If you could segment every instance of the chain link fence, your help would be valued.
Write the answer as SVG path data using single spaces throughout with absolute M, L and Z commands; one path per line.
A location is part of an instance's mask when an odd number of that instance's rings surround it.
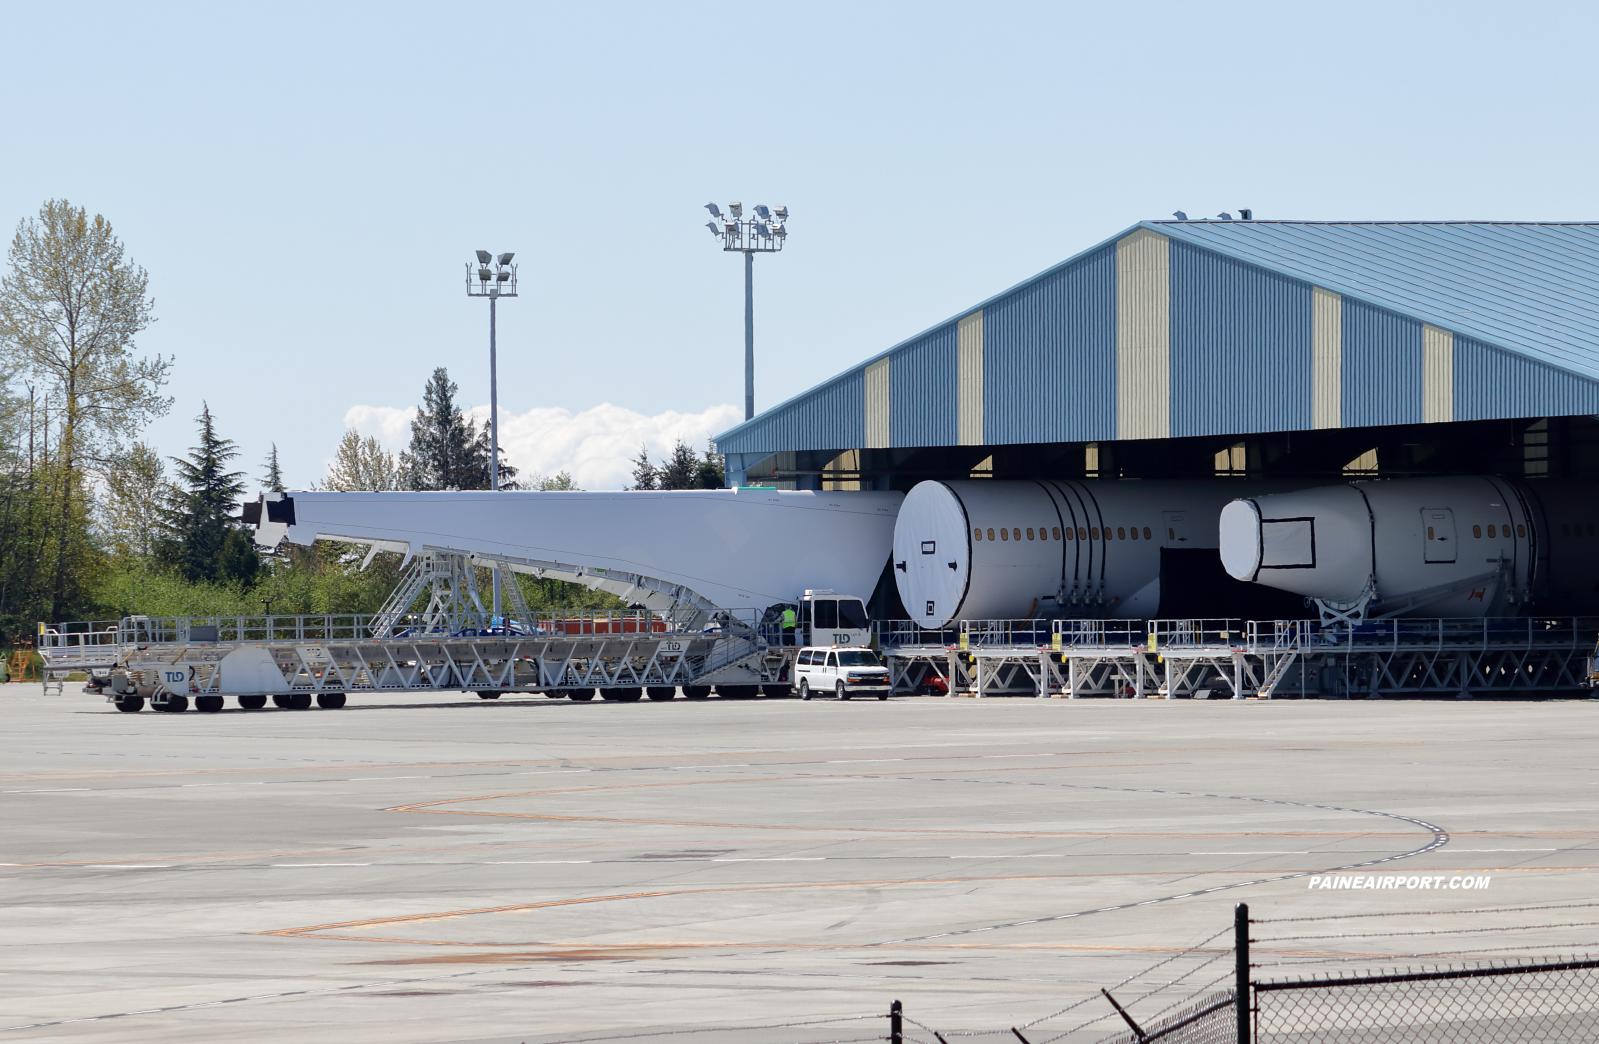
M 1365 975 L 1340 975 L 1327 978 L 1253 984 L 1255 1038 L 1261 1044 L 1453 1044 L 1457 1042 L 1590 1042 L 1599 1040 L 1599 960 L 1470 964 L 1445 970 Z
M 1245 903 L 1237 906 L 1233 926 L 1057 1011 L 1004 1028 L 949 1030 L 918 1022 L 896 1004 L 890 1018 L 889 1044 L 989 1044 L 1276 1044 L 1532 1044 L 1599 1043 L 1599 960 L 1590 956 L 1497 958 L 1486 952 L 1447 949 L 1480 933 L 1547 943 L 1565 933 L 1590 931 L 1599 921 L 1571 920 L 1571 910 L 1599 909 L 1599 902 L 1459 911 L 1415 911 L 1253 920 Z M 1547 913 L 1534 921 L 1484 927 L 1480 916 L 1459 927 L 1461 916 Z M 1397 966 L 1397 961 L 1451 959 L 1448 965 Z M 1357 961 L 1374 971 L 1348 970 Z

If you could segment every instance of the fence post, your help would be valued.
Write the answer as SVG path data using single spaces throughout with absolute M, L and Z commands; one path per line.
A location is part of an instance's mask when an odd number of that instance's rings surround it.
M 897 999 L 892 1002 L 890 1010 L 890 1031 L 889 1038 L 890 1044 L 903 1044 L 902 1021 L 902 1003 Z
M 1249 1044 L 1251 1036 L 1250 1030 L 1249 933 L 1248 905 L 1240 902 L 1235 908 L 1235 954 L 1236 966 L 1235 997 L 1237 1028 L 1237 1044 Z

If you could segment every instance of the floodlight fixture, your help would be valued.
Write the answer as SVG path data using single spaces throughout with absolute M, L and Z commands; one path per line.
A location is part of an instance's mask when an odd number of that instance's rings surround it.
M 499 255 L 497 262 L 497 264 L 502 266 L 510 264 L 514 257 L 515 256 L 513 252 L 506 252 Z
M 720 218 L 722 215 L 719 207 L 714 203 L 708 203 L 704 206 L 710 213 L 713 218 Z
M 762 219 L 768 219 L 771 215 L 770 209 L 764 205 L 756 205 L 754 208 L 754 212 Z
M 780 221 L 786 221 L 789 215 L 788 208 L 784 205 L 778 205 L 773 211 Z
M 742 217 L 742 204 L 739 202 L 733 202 L 729 204 L 729 210 L 732 217 L 736 219 Z
M 706 226 L 714 236 L 720 236 L 722 233 L 714 221 L 706 222 Z
M 492 274 L 490 269 L 486 268 L 479 268 L 478 272 L 478 276 L 481 281 L 487 283 L 490 279 Z
M 491 254 L 487 251 L 479 249 L 475 253 L 480 264 L 486 265 L 490 263 L 492 259 Z

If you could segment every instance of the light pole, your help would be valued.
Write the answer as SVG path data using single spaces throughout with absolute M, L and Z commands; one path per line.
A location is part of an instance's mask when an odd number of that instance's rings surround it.
M 512 263 L 514 252 L 501 253 L 496 260 L 489 252 L 480 249 L 476 251 L 478 265 L 474 274 L 472 263 L 468 262 L 466 280 L 468 297 L 487 297 L 490 305 L 490 334 L 489 349 L 491 402 L 490 427 L 491 451 L 490 470 L 491 490 L 499 491 L 497 407 L 496 309 L 498 298 L 517 296 L 516 266 Z M 501 616 L 501 575 L 497 565 L 492 572 L 492 615 L 497 618 Z
M 724 252 L 740 252 L 744 254 L 745 267 L 745 420 L 753 419 L 754 414 L 754 377 L 752 264 L 755 253 L 780 252 L 786 240 L 789 212 L 786 206 L 769 207 L 756 204 L 752 217 L 744 218 L 741 202 L 729 203 L 726 215 L 714 202 L 704 205 L 714 219 L 706 224 L 713 234 L 722 240 Z

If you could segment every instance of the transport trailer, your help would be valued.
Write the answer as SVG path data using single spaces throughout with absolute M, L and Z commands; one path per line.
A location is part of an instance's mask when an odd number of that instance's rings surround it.
M 680 609 L 676 615 L 642 610 L 535 615 L 498 621 L 466 606 L 435 598 L 426 613 L 179 618 L 135 618 L 39 626 L 37 648 L 55 679 L 77 671 L 89 675 L 84 691 L 103 696 L 120 710 L 221 711 L 231 696 L 240 708 L 342 708 L 351 694 L 430 691 L 474 693 L 488 700 L 513 692 L 582 700 L 670 700 L 680 688 L 687 698 L 744 698 L 789 692 L 796 653 L 813 642 L 845 647 L 869 645 L 872 636 L 861 599 L 813 588 L 792 603 L 757 611 Z M 416 567 L 460 579 L 461 565 L 426 561 Z
M 530 627 L 469 629 L 454 633 L 434 632 L 397 623 L 387 635 L 373 636 L 373 615 L 176 618 L 129 617 L 123 620 L 40 628 L 38 647 L 52 675 L 81 670 L 89 676 L 84 688 L 129 713 L 143 709 L 221 711 L 230 696 L 244 709 L 260 709 L 270 702 L 285 709 L 342 708 L 350 694 L 467 691 L 489 700 L 510 693 L 625 701 L 673 698 L 680 686 L 686 696 L 754 696 L 768 679 L 765 641 L 751 611 L 717 613 L 703 626 L 692 631 L 654 613 L 639 612 L 537 618 Z

